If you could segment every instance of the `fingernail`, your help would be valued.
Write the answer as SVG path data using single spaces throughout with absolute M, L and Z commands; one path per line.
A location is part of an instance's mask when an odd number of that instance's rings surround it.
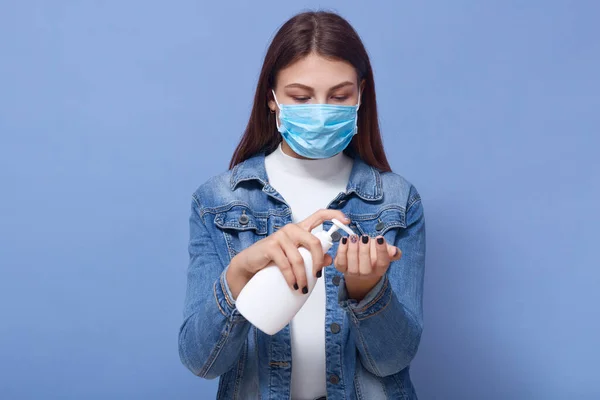
M 346 217 L 344 217 L 344 220 L 348 222 L 349 220 L 350 222 L 350 218 Z
M 382 244 L 384 243 L 384 239 L 382 237 L 378 237 L 380 238 L 377 238 L 377 243 L 381 245 Z
M 367 244 L 369 240 L 369 236 L 368 235 L 364 235 L 363 234 L 362 239 L 363 244 Z
M 345 244 L 343 245 L 347 244 L 347 239 L 348 241 L 347 237 L 343 237 L 342 240 L 342 244 Z
M 353 243 L 357 243 L 358 240 L 357 235 L 352 235 L 350 238 L 351 242 Z
M 297 290 L 299 289 L 299 287 L 297 283 L 294 283 L 294 289 Z
M 302 290 L 303 294 L 307 294 L 308 293 L 308 289 L 305 285 Z
M 322 275 L 322 270 L 318 270 L 316 274 L 317 278 L 320 278 Z

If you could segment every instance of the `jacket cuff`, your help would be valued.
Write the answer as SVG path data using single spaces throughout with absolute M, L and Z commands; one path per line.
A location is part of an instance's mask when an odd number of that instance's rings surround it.
M 357 319 L 364 319 L 377 313 L 388 305 L 392 297 L 392 291 L 387 274 L 385 274 L 359 303 L 357 300 L 348 298 L 348 294 L 345 282 L 340 285 L 338 292 L 338 304 L 344 309 L 353 313 Z
M 237 310 L 233 296 L 227 282 L 226 275 L 229 265 L 222 271 L 222 272 L 214 285 L 214 289 L 215 299 L 220 310 L 226 317 L 231 317 L 236 322 L 245 320 L 245 317 Z

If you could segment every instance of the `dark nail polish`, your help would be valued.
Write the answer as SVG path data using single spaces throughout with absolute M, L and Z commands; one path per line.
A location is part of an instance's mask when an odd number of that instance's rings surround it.
M 347 244 L 347 239 L 348 241 L 347 237 L 343 237 L 342 240 L 342 244 L 345 244 L 343 245 Z
M 378 237 L 380 238 L 377 238 L 377 243 L 381 245 L 382 244 L 384 243 L 384 239 L 382 237 Z
M 369 236 L 365 235 L 364 236 L 363 234 L 362 239 L 363 244 L 367 244 L 369 240 Z
M 307 294 L 308 293 L 308 289 L 305 285 L 302 290 L 303 294 Z
M 350 238 L 351 242 L 353 243 L 357 243 L 358 239 L 357 240 L 357 235 L 352 235 Z
M 298 291 L 299 287 L 297 283 L 294 283 L 294 286 L 293 286 L 296 291 L 297 289 Z
M 322 275 L 322 270 L 318 270 L 316 274 L 317 278 L 320 278 Z

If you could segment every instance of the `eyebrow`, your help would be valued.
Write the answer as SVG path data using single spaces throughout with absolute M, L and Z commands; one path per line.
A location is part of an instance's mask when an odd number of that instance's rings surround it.
M 313 88 L 299 83 L 291 83 L 293 84 L 286 85 L 285 88 L 298 88 L 313 92 L 314 90 Z M 345 81 L 343 82 L 338 84 L 330 88 L 329 91 L 333 91 L 346 86 L 353 85 L 355 84 L 349 81 Z

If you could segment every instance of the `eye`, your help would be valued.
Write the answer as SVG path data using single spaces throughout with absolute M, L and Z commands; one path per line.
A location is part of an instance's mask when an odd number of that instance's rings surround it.
M 310 97 L 304 96 L 293 96 L 291 97 L 295 100 L 294 101 L 302 103 L 307 101 L 311 98 Z
M 333 96 L 333 98 L 335 101 L 339 101 L 341 102 L 345 101 L 350 97 L 348 96 Z

